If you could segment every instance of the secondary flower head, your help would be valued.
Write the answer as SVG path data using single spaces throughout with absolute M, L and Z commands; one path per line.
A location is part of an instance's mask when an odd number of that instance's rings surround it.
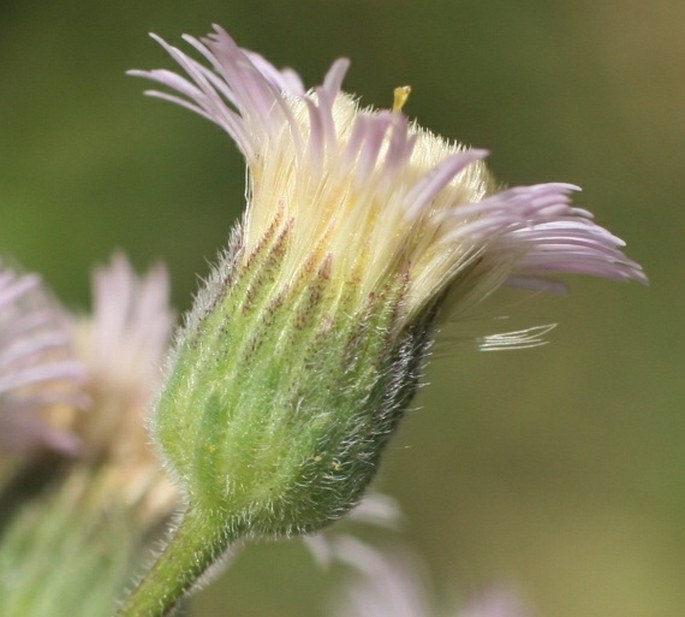
M 336 60 L 320 86 L 307 91 L 294 70 L 277 70 L 261 56 L 238 47 L 226 32 L 217 26 L 206 39 L 184 38 L 204 60 L 200 62 L 155 37 L 188 76 L 164 70 L 133 71 L 173 90 L 148 93 L 178 103 L 219 125 L 231 136 L 246 158 L 249 175 L 247 211 L 227 250 L 196 301 L 169 363 L 169 375 L 152 423 L 153 434 L 191 501 L 200 510 L 239 509 L 250 528 L 272 533 L 314 529 L 342 514 L 353 505 L 376 470 L 380 451 L 412 397 L 436 319 L 463 313 L 502 285 L 548 290 L 560 289 L 554 274 L 579 273 L 621 280 L 646 281 L 640 266 L 621 253 L 623 242 L 592 221 L 591 213 L 570 203 L 576 187 L 562 182 L 498 190 L 483 162 L 486 152 L 449 142 L 410 122 L 401 110 L 409 89 L 398 88 L 392 110 L 362 109 L 357 100 L 340 89 L 349 61 Z
M 412 553 L 404 549 L 387 551 L 382 551 L 351 538 L 345 538 L 334 547 L 334 559 L 351 567 L 357 576 L 346 585 L 334 604 L 332 614 L 336 617 L 378 617 L 389 615 L 396 617 L 528 617 L 532 614 L 512 591 L 502 587 L 492 587 L 474 597 L 462 608 L 445 610 L 440 608 L 426 579 L 424 564 Z
M 48 448 L 72 455 L 68 468 L 72 474 L 96 475 L 98 488 L 105 503 L 128 507 L 152 525 L 169 515 L 177 504 L 177 493 L 159 468 L 159 462 L 150 445 L 144 423 L 161 376 L 161 368 L 176 317 L 169 306 L 169 283 L 166 269 L 160 264 L 143 276 L 137 276 L 124 254 L 115 254 L 110 265 L 96 268 L 93 275 L 93 314 L 71 315 L 50 295 L 36 274 L 20 274 L 0 265 L 0 454 Z
M 76 352 L 86 366 L 86 377 L 83 387 L 91 399 L 90 408 L 85 412 L 64 415 L 59 419 L 81 438 L 82 446 L 78 462 L 96 476 L 102 504 L 123 505 L 135 512 L 152 527 L 171 513 L 177 504 L 177 493 L 159 468 L 159 461 L 150 445 L 144 425 L 156 389 L 161 377 L 161 366 L 168 347 L 175 316 L 169 305 L 169 279 L 165 267 L 159 263 L 144 275 L 137 275 L 125 255 L 116 252 L 109 264 L 95 269 L 92 276 L 93 306 L 92 314 L 72 316 L 72 330 Z
M 53 426 L 38 414 L 48 408 L 63 405 L 85 405 L 85 399 L 79 392 L 79 384 L 85 379 L 85 368 L 75 357 L 66 315 L 48 292 L 40 278 L 34 274 L 19 274 L 0 262 L 0 452 L 25 452 L 41 448 L 48 448 L 74 455 L 80 447 L 76 437 Z
M 122 591 L 122 580 L 148 544 L 156 538 L 159 526 L 178 505 L 178 493 L 160 467 L 143 425 L 161 374 L 162 359 L 167 350 L 174 315 L 169 306 L 168 273 L 160 264 L 139 277 L 123 254 L 116 254 L 108 265 L 97 268 L 93 275 L 93 312 L 71 316 L 49 299 L 36 276 L 0 272 L 0 383 L 0 448 L 32 445 L 35 440 L 52 447 L 79 446 L 73 457 L 56 465 L 54 458 L 12 466 L 2 484 L 3 539 L 0 570 L 12 572 L 12 576 L 0 576 L 0 615 L 37 615 L 45 610 L 56 615 L 108 615 Z M 27 423 L 26 416 L 40 406 L 44 422 Z M 8 404 L 16 411 L 8 416 Z M 20 419 L 22 432 L 15 430 Z

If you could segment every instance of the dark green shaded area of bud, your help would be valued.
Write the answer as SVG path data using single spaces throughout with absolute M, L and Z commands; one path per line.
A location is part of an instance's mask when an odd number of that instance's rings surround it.
M 335 256 L 315 249 L 293 278 L 284 283 L 282 265 L 288 248 L 290 224 L 277 218 L 260 245 L 245 259 L 238 248 L 227 261 L 228 273 L 206 305 L 204 313 L 189 324 L 179 341 L 152 424 L 153 436 L 195 510 L 252 533 L 274 535 L 313 531 L 327 524 L 352 508 L 377 470 L 380 453 L 416 389 L 417 375 L 429 341 L 430 314 L 407 326 L 402 319 L 407 278 L 398 274 L 382 288 L 360 301 L 354 275 L 343 281 L 335 270 Z

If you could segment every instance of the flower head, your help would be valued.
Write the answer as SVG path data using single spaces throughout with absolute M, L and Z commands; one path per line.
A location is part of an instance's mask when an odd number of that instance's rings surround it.
M 91 406 L 87 413 L 72 413 L 67 425 L 80 437 L 83 444 L 80 458 L 83 464 L 95 467 L 103 494 L 106 498 L 139 510 L 146 517 L 155 522 L 169 515 L 176 503 L 177 494 L 159 469 L 159 463 L 149 443 L 144 425 L 161 377 L 161 367 L 168 348 L 171 330 L 176 318 L 169 305 L 169 283 L 167 270 L 160 263 L 143 276 L 137 275 L 123 253 L 115 253 L 109 265 L 96 268 L 92 276 L 93 314 L 72 317 L 72 326 L 76 351 L 86 367 L 86 378 L 83 386 L 91 398 Z
M 353 286 L 356 304 L 365 302 L 369 295 L 404 280 L 403 322 L 407 323 L 449 291 L 456 312 L 482 299 L 502 283 L 552 290 L 559 286 L 548 277 L 560 273 L 582 273 L 611 278 L 645 280 L 639 266 L 621 253 L 622 241 L 592 222 L 590 212 L 570 205 L 570 195 L 579 188 L 560 182 L 498 191 L 482 160 L 488 152 L 449 142 L 410 122 L 402 112 L 402 90 L 393 110 L 361 109 L 356 99 L 340 90 L 349 62 L 342 58 L 333 64 L 321 85 L 307 92 L 293 70 L 278 71 L 261 56 L 238 47 L 225 31 L 216 26 L 214 32 L 200 41 L 190 36 L 183 37 L 209 62 L 211 69 L 157 38 L 190 78 L 167 71 L 134 72 L 174 89 L 178 95 L 152 91 L 148 94 L 177 102 L 218 124 L 233 138 L 245 157 L 250 174 L 249 201 L 240 238 L 240 263 L 247 264 L 261 245 L 287 235 L 278 283 L 284 287 L 292 284 L 307 271 L 327 270 L 340 298 Z
M 552 183 L 498 191 L 482 160 L 487 153 L 447 141 L 411 123 L 401 110 L 409 89 L 398 88 L 392 110 L 365 109 L 340 89 L 349 61 L 336 60 L 320 86 L 306 92 L 295 71 L 278 71 L 261 56 L 239 48 L 219 26 L 205 39 L 183 37 L 209 63 L 208 67 L 155 37 L 187 74 L 188 79 L 166 70 L 132 72 L 170 87 L 176 94 L 153 91 L 148 94 L 174 101 L 216 123 L 230 135 L 244 154 L 249 172 L 248 205 L 243 222 L 194 306 L 170 363 L 170 374 L 151 428 L 192 502 L 208 497 L 215 506 L 220 494 L 233 501 L 242 493 L 250 513 L 263 512 L 271 522 L 263 528 L 313 529 L 349 509 L 373 474 L 381 448 L 414 394 L 418 372 L 427 350 L 436 316 L 461 313 L 504 284 L 546 290 L 559 289 L 553 274 L 582 273 L 616 279 L 646 281 L 639 266 L 621 253 L 623 242 L 593 222 L 590 212 L 571 205 L 572 184 Z M 304 448 L 291 447 L 296 437 Z M 274 484 L 291 487 L 282 493 Z
M 66 315 L 46 289 L 40 278 L 34 274 L 19 274 L 0 262 L 0 452 L 34 450 L 38 448 L 48 448 L 74 455 L 80 446 L 75 436 L 52 425 L 39 415 L 45 408 L 61 405 L 84 405 L 86 400 L 79 392 L 79 384 L 85 379 L 85 368 L 75 357 Z
M 245 156 L 249 173 L 248 204 L 242 227 L 235 230 L 227 252 L 196 301 L 171 363 L 172 369 L 152 429 L 186 488 L 203 486 L 211 469 L 216 478 L 199 491 L 207 495 L 234 493 L 244 486 L 237 468 L 243 466 L 241 441 L 252 459 L 268 445 L 271 453 L 260 469 L 259 480 L 288 474 L 273 444 L 276 433 L 290 445 L 289 431 L 303 430 L 295 418 L 303 418 L 314 427 L 306 455 L 287 446 L 293 464 L 291 482 L 311 487 L 308 479 L 324 470 L 324 492 L 313 500 L 340 491 L 347 494 L 315 526 L 350 507 L 375 468 L 378 451 L 414 392 L 417 373 L 431 339 L 431 327 L 439 314 L 459 314 L 505 284 L 552 291 L 560 285 L 549 276 L 559 273 L 585 273 L 613 279 L 646 281 L 639 266 L 620 251 L 623 242 L 593 222 L 590 213 L 569 203 L 574 185 L 554 183 L 498 191 L 482 160 L 487 152 L 448 142 L 410 122 L 400 110 L 409 90 L 398 88 L 393 110 L 362 109 L 354 98 L 340 90 L 349 61 L 336 60 L 320 86 L 306 92 L 295 71 L 279 71 L 258 54 L 239 48 L 226 32 L 218 27 L 202 41 L 185 36 L 209 67 L 155 37 L 187 74 L 187 78 L 166 70 L 132 72 L 167 86 L 178 93 L 148 92 L 180 104 L 219 125 L 231 136 Z M 188 444 L 197 444 L 212 462 L 203 475 Z M 269 511 L 290 520 L 283 502 L 267 499 Z M 357 478 L 346 490 L 341 478 Z M 257 445 L 245 437 L 255 429 Z M 247 409 L 262 408 L 258 416 Z
M 226 32 L 217 26 L 204 40 L 183 37 L 205 61 L 199 62 L 155 36 L 188 76 L 162 70 L 133 72 L 170 88 L 172 92 L 149 92 L 194 111 L 225 129 L 245 156 L 248 170 L 247 210 L 179 333 L 150 425 L 152 435 L 188 502 L 185 516 L 151 576 L 128 598 L 121 615 L 138 614 L 138 600 L 163 613 L 235 539 L 247 535 L 278 535 L 316 531 L 349 511 L 357 502 L 378 468 L 381 452 L 413 396 L 438 318 L 461 314 L 504 284 L 546 290 L 559 289 L 554 274 L 581 273 L 616 279 L 646 281 L 639 266 L 621 253 L 622 241 L 594 223 L 589 212 L 570 204 L 574 185 L 554 183 L 498 191 L 483 162 L 486 152 L 447 141 L 411 123 L 401 111 L 409 89 L 398 88 L 392 110 L 365 109 L 340 89 L 349 61 L 337 59 L 319 87 L 306 91 L 294 70 L 279 71 L 258 54 L 239 48 Z M 515 343 L 517 336 L 499 338 L 504 347 Z M 532 332 L 521 332 L 522 342 L 529 342 Z
M 136 509 L 156 522 L 170 514 L 176 503 L 177 493 L 164 476 L 148 439 L 144 424 L 161 377 L 163 360 L 168 350 L 171 330 L 176 318 L 169 306 L 169 280 L 165 268 L 160 264 L 143 276 L 137 276 L 124 254 L 116 253 L 110 265 L 97 268 L 93 275 L 93 314 L 70 315 L 48 293 L 37 275 L 18 275 L 10 269 L 0 269 L 0 451 L 24 451 L 44 446 L 74 455 L 70 463 L 70 471 L 98 475 L 97 485 L 107 500 Z

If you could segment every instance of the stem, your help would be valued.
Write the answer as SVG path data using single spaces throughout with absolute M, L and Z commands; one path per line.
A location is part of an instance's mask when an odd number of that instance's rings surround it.
M 207 569 L 221 557 L 231 543 L 241 535 L 238 529 L 208 518 L 196 515 L 190 510 L 186 512 L 167 545 L 156 561 L 121 605 L 115 617 L 164 617 L 169 615 L 180 601 Z

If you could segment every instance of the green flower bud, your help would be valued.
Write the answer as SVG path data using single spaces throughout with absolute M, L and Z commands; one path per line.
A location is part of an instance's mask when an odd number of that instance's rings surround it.
M 189 502 L 199 509 L 238 513 L 252 532 L 286 534 L 316 530 L 351 509 L 375 473 L 382 448 L 415 391 L 418 369 L 428 344 L 432 310 L 427 309 L 409 324 L 405 323 L 407 280 L 400 273 L 359 304 L 354 280 L 336 281 L 332 256 L 315 250 L 299 272 L 286 286 L 282 283 L 285 258 L 293 238 L 292 225 L 279 212 L 256 249 L 246 259 L 238 246 L 223 261 L 198 303 L 205 310 L 185 328 L 171 365 L 172 369 L 151 424 L 154 438 L 186 492 Z

